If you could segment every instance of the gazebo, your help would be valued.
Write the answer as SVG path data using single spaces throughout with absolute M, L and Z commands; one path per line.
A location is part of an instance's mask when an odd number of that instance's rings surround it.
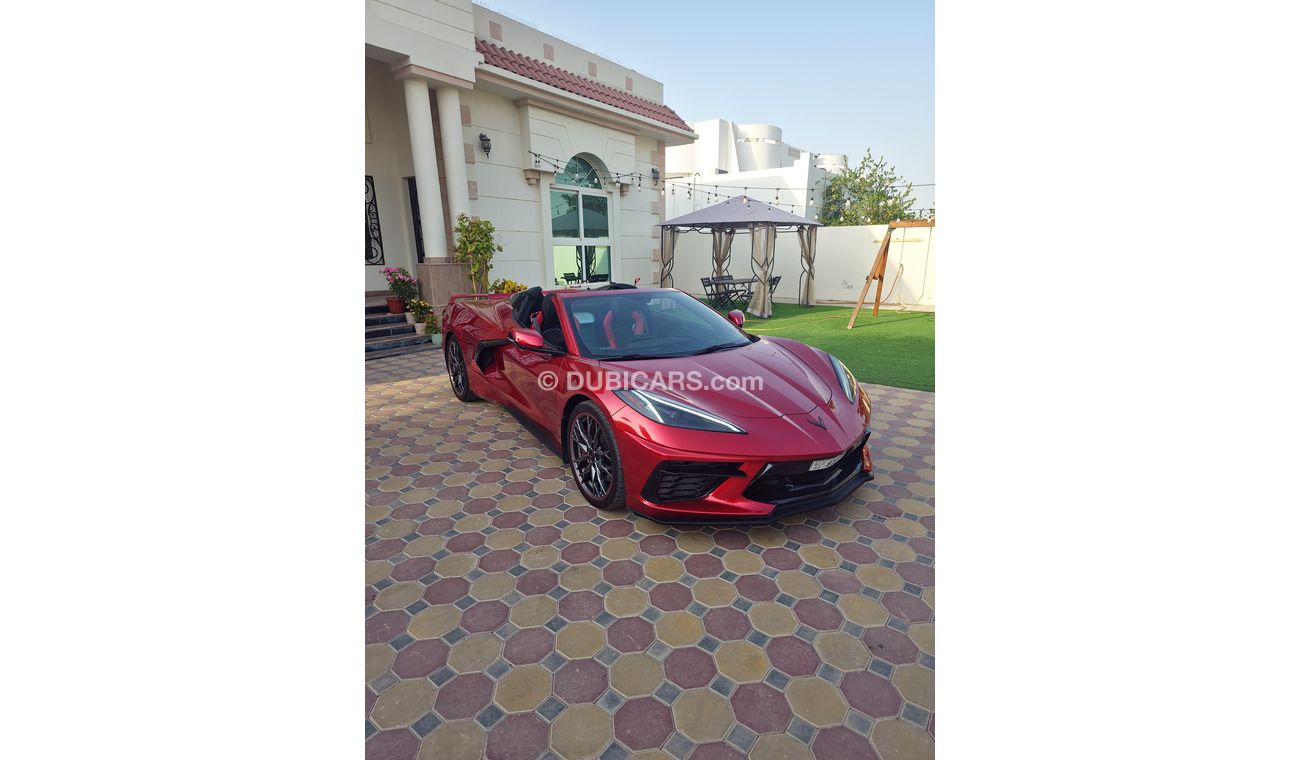
M 821 224 L 742 195 L 662 223 L 660 286 L 673 287 L 672 272 L 677 235 L 682 231 L 712 234 L 713 241 L 713 277 L 723 277 L 729 270 L 732 240 L 737 231 L 747 231 L 751 236 L 751 267 L 756 280 L 747 311 L 757 317 L 766 318 L 772 315 L 772 300 L 769 282 L 774 265 L 776 233 L 794 230 L 800 239 L 802 271 L 800 276 L 799 303 L 807 307 L 814 304 L 814 265 L 816 249 L 816 230 Z

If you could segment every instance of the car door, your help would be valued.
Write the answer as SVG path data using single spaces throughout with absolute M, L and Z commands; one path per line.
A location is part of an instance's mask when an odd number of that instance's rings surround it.
M 567 362 L 565 356 L 548 352 L 519 348 L 513 344 L 503 347 L 503 370 L 518 408 L 535 422 L 551 432 L 556 431 L 567 379 Z

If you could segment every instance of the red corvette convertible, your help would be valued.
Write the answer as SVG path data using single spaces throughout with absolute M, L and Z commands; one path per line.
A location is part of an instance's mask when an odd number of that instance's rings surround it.
M 873 477 L 869 449 L 870 401 L 849 370 L 835 357 L 802 343 L 779 337 L 760 337 L 743 332 L 744 314 L 734 310 L 726 319 L 682 291 L 613 284 L 600 289 L 543 291 L 536 287 L 511 296 L 455 295 L 443 310 L 444 354 L 452 390 L 461 401 L 488 399 L 507 406 L 570 465 L 578 489 L 592 505 L 602 509 L 623 507 L 660 522 L 719 524 L 765 523 L 799 512 L 835 505 Z

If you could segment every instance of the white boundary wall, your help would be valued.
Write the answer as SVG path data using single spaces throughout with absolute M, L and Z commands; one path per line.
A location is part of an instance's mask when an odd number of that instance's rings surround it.
M 821 227 L 817 232 L 816 281 L 817 303 L 856 302 L 887 229 L 887 225 Z M 894 231 L 889 253 L 883 295 L 889 296 L 883 303 L 931 308 L 935 307 L 935 253 L 934 228 L 903 228 Z M 712 242 L 709 234 L 682 232 L 677 239 L 672 273 L 675 287 L 695 295 L 704 294 L 700 278 L 711 275 Z M 801 254 L 796 233 L 782 231 L 777 236 L 775 274 L 783 277 L 775 293 L 777 302 L 795 303 L 798 299 Z M 738 233 L 733 240 L 730 274 L 738 278 L 751 276 L 751 241 L 748 234 Z M 874 285 L 868 300 L 874 299 Z

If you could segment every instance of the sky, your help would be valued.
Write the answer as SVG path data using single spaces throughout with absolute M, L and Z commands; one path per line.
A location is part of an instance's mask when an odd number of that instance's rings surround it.
M 899 0 L 892 2 L 725 2 L 665 0 L 618 2 L 602 0 L 483 0 L 481 4 L 664 83 L 664 101 L 688 122 L 718 117 L 741 123 L 766 123 L 781 127 L 785 142 L 816 153 L 844 153 L 855 166 L 868 149 L 894 164 L 903 178 L 919 185 L 934 183 L 934 3 Z M 914 188 L 918 208 L 933 207 L 934 187 Z

